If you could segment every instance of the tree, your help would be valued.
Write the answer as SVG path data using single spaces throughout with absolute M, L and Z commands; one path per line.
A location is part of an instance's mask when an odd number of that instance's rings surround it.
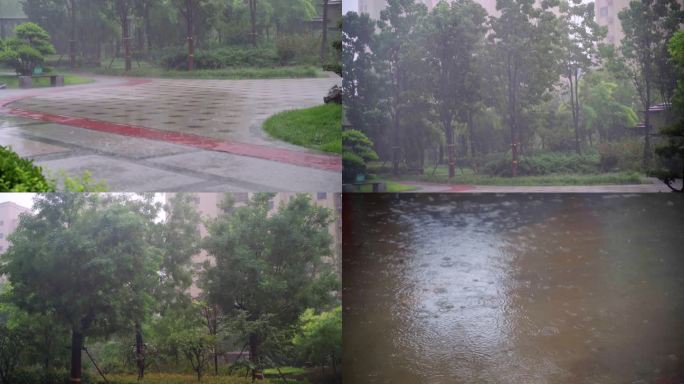
M 398 175 L 401 151 L 400 142 L 400 127 L 402 119 L 401 110 L 403 93 L 411 90 L 406 83 L 406 78 L 409 74 L 404 67 L 404 62 L 408 45 L 413 39 L 419 19 L 423 17 L 427 11 L 423 4 L 416 4 L 414 0 L 389 0 L 387 8 L 381 12 L 381 19 L 378 23 L 381 32 L 376 37 L 373 49 L 376 58 L 374 68 L 377 74 L 383 74 L 383 96 L 386 100 L 387 110 L 391 124 L 391 148 L 393 168 L 393 173 Z
M 561 3 L 561 12 L 564 31 L 562 35 L 562 47 L 563 55 L 562 62 L 563 74 L 569 83 L 572 119 L 575 137 L 575 150 L 578 154 L 582 154 L 582 136 L 580 126 L 582 108 L 579 89 L 580 83 L 580 76 L 584 74 L 597 64 L 598 56 L 598 45 L 606 34 L 606 30 L 602 28 L 595 22 L 593 2 L 582 4 L 580 0 L 572 0 L 571 4 L 567 3 Z
M 132 67 L 131 57 L 130 32 L 130 16 L 133 9 L 133 0 L 114 0 L 114 5 L 119 21 L 122 33 L 122 40 L 124 47 L 125 71 L 130 71 Z
M 678 117 L 678 120 L 673 124 L 661 129 L 661 133 L 666 139 L 666 143 L 656 148 L 656 153 L 660 158 L 661 165 L 659 169 L 654 172 L 658 178 L 666 184 L 672 191 L 679 192 L 684 192 L 684 78 L 684 31 L 678 31 L 670 40 L 668 47 L 669 52 L 675 64 L 678 77 L 677 87 L 673 99 L 673 109 Z M 683 179 L 683 184 L 678 190 L 674 185 L 675 179 Z
M 512 175 L 516 176 L 522 150 L 521 143 L 521 120 L 524 109 L 539 102 L 558 79 L 559 37 L 560 32 L 555 16 L 546 8 L 548 3 L 542 2 L 544 8 L 535 8 L 535 0 L 497 0 L 497 8 L 501 13 L 500 17 L 491 19 L 492 32 L 488 36 L 491 46 L 490 52 L 494 55 L 490 59 L 495 68 L 494 82 L 498 83 L 504 97 L 502 115 L 505 115 L 510 131 L 512 162 Z
M 45 55 L 55 53 L 54 48 L 50 42 L 50 37 L 44 29 L 34 23 L 30 22 L 21 24 L 15 28 L 15 37 L 6 42 L 4 48 L 0 54 L 0 61 L 5 63 L 14 67 L 17 74 L 28 76 L 32 75 L 36 67 L 43 63 Z
M 13 381 L 15 372 L 20 362 L 21 350 L 24 343 L 24 338 L 20 330 L 10 328 L 7 325 L 0 322 L 0 383 L 5 384 L 11 384 Z
M 197 20 L 196 19 L 200 12 L 200 8 L 207 0 L 174 0 L 174 3 L 185 21 L 187 30 L 186 39 L 188 46 L 188 71 L 194 71 L 194 60 L 195 44 Z
M 658 78 L 663 71 L 672 65 L 667 63 L 666 49 L 667 43 L 684 21 L 684 14 L 680 9 L 680 5 L 674 0 L 646 0 L 642 1 L 631 1 L 629 7 L 618 13 L 625 36 L 622 41 L 622 53 L 626 59 L 631 76 L 639 96 L 644 113 L 644 168 L 649 169 L 652 154 L 650 132 L 651 127 L 649 110 L 654 99 L 653 92 L 658 83 Z
M 331 363 L 334 373 L 337 377 L 337 366 L 341 363 L 342 343 L 342 311 L 341 306 L 339 306 L 332 310 L 318 314 L 312 309 L 307 309 L 300 317 L 300 323 L 299 328 L 293 339 L 293 344 L 299 349 L 301 356 L 305 359 L 321 366 Z
M 374 160 L 378 160 L 378 156 L 373 149 L 373 144 L 361 131 L 355 130 L 347 130 L 342 133 L 343 147 L 343 181 L 354 181 L 359 174 L 365 174 L 366 170 L 366 163 Z
M 246 0 L 249 6 L 250 22 L 251 27 L 250 40 L 253 47 L 257 47 L 257 0 Z
M 215 260 L 215 266 L 209 267 L 203 278 L 203 286 L 209 303 L 218 306 L 226 316 L 244 318 L 246 339 L 249 344 L 250 359 L 254 367 L 262 366 L 263 347 L 272 328 L 287 328 L 293 326 L 305 308 L 321 308 L 335 300 L 330 293 L 338 288 L 338 282 L 329 264 L 323 262 L 324 258 L 331 255 L 331 239 L 328 229 L 331 214 L 327 209 L 313 206 L 308 195 L 302 194 L 293 197 L 276 211 L 269 214 L 269 204 L 274 194 L 258 194 L 242 207 L 235 207 L 232 202 L 232 196 L 228 195 L 224 201 L 222 214 L 215 220 L 208 223 L 209 235 L 205 238 L 204 247 Z
M 71 383 L 80 383 L 81 371 L 81 353 L 86 337 L 98 334 L 107 335 L 124 326 L 129 318 L 141 318 L 144 308 L 141 293 L 136 287 L 141 279 L 156 273 L 158 267 L 148 251 L 145 240 L 145 218 L 125 205 L 112 200 L 102 199 L 98 195 L 60 193 L 39 195 L 34 202 L 35 216 L 23 216 L 17 229 L 11 236 L 12 244 L 3 257 L 2 273 L 7 274 L 13 289 L 12 301 L 20 308 L 30 313 L 40 313 L 49 309 L 57 321 L 71 328 Z
M 76 45 L 77 23 L 76 15 L 77 13 L 77 0 L 66 0 L 66 4 L 68 12 L 69 17 L 70 29 L 69 48 L 70 64 L 71 68 L 76 68 L 77 64 L 76 57 Z
M 427 64 L 429 68 L 431 89 L 437 115 L 446 135 L 450 178 L 455 177 L 455 143 L 454 124 L 457 119 L 464 121 L 473 105 L 470 94 L 476 94 L 478 86 L 477 61 L 479 46 L 484 36 L 486 10 L 470 0 L 461 0 L 450 3 L 440 2 L 423 22 L 423 46 L 426 50 Z

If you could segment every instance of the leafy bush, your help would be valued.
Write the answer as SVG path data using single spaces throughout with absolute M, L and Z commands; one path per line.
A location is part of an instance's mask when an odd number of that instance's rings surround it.
M 579 174 L 594 173 L 599 170 L 599 158 L 595 155 L 581 155 L 565 153 L 547 153 L 531 156 L 527 156 L 521 159 L 518 165 L 518 174 L 521 176 L 534 176 L 554 174 Z M 483 168 L 484 173 L 493 176 L 503 176 L 507 177 L 511 176 L 511 160 L 510 155 L 499 155 L 494 159 L 487 162 Z
M 234 67 L 270 67 L 277 66 L 280 61 L 276 52 L 273 48 L 253 48 L 225 47 L 216 49 L 204 50 L 197 50 L 195 53 L 195 69 L 218 69 Z M 155 54 L 160 65 L 167 70 L 187 70 L 188 52 L 180 48 L 166 49 Z
M 276 51 L 281 65 L 306 64 L 314 64 L 318 63 L 320 51 L 320 40 L 312 35 L 304 34 L 289 35 L 278 38 L 276 42 Z
M 373 142 L 364 134 L 360 131 L 356 130 L 347 130 L 342 133 L 343 157 L 343 180 L 347 182 L 354 181 L 358 175 L 366 173 L 366 164 L 368 161 L 377 160 L 378 156 L 373 149 Z
M 174 374 L 158 374 L 146 374 L 144 380 L 140 381 L 137 380 L 137 375 L 107 375 L 110 384 L 193 384 L 197 383 L 197 379 L 194 375 Z M 247 384 L 252 383 L 251 377 L 227 376 L 205 376 L 201 382 L 205 384 Z
M 602 143 L 598 145 L 598 150 L 600 158 L 600 169 L 603 171 L 642 171 L 643 145 L 638 139 L 630 138 L 626 138 L 619 141 Z
M 31 160 L 23 159 L 9 148 L 0 146 L 0 192 L 50 192 L 55 189 L 48 181 L 42 173 L 42 169 L 34 165 Z
M 18 25 L 15 29 L 15 37 L 10 39 L 1 47 L 0 54 L 0 62 L 13 67 L 18 74 L 23 75 L 32 75 L 35 68 L 44 62 L 44 56 L 56 52 L 50 41 L 50 36 L 45 30 L 36 24 L 31 22 Z

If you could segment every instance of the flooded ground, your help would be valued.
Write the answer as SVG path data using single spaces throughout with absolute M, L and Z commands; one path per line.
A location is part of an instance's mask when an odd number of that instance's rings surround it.
M 684 198 L 671 194 L 648 195 L 344 195 L 344 337 L 345 383 L 449 383 L 684 383 Z

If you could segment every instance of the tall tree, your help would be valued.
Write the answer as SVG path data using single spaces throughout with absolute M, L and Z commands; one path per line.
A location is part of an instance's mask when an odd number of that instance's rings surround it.
M 207 0 L 174 0 L 175 5 L 184 19 L 186 24 L 186 39 L 188 47 L 188 71 L 194 71 L 194 57 L 196 40 L 197 17 L 200 13 L 200 6 Z
M 209 303 L 217 305 L 225 315 L 245 319 L 246 338 L 249 344 L 250 358 L 255 367 L 261 366 L 263 357 L 261 348 L 268 337 L 270 328 L 288 328 L 296 323 L 299 315 L 307 308 L 321 308 L 332 301 L 331 291 L 337 290 L 338 282 L 329 264 L 324 263 L 323 259 L 331 254 L 331 239 L 328 229 L 331 214 L 327 209 L 313 206 L 308 195 L 297 195 L 275 212 L 269 214 L 269 203 L 274 196 L 270 194 L 258 194 L 243 207 L 233 207 L 231 195 L 226 198 L 223 214 L 208 225 L 209 236 L 205 238 L 204 248 L 215 260 L 215 265 L 207 269 L 203 284 Z
M 650 108 L 654 100 L 654 92 L 657 88 L 660 74 L 671 70 L 672 63 L 667 64 L 667 43 L 679 29 L 684 20 L 684 15 L 679 4 L 676 0 L 644 0 L 642 1 L 631 1 L 628 8 L 620 12 L 619 16 L 625 36 L 622 41 L 622 52 L 628 63 L 632 79 L 639 95 L 644 114 L 644 168 L 648 170 L 652 158 Z M 661 94 L 668 93 L 661 90 Z
M 579 89 L 580 83 L 580 76 L 582 76 L 598 63 L 598 44 L 606 36 L 606 30 L 596 23 L 594 15 L 594 2 L 582 4 L 581 0 L 571 0 L 570 3 L 562 2 L 560 7 L 562 24 L 564 31 L 562 35 L 562 49 L 563 53 L 562 64 L 563 75 L 568 81 L 570 93 L 570 102 L 575 139 L 575 151 L 580 155 L 582 151 L 582 137 L 580 125 L 581 120 L 580 115 L 582 109 Z
M 130 71 L 132 68 L 131 47 L 130 24 L 130 19 L 133 8 L 133 0 L 114 0 L 114 5 L 116 13 L 118 17 L 122 33 L 122 41 L 124 48 L 125 71 Z
M 150 259 L 144 238 L 145 230 L 145 219 L 122 204 L 108 203 L 95 194 L 41 194 L 34 201 L 35 215 L 22 217 L 19 227 L 12 235 L 12 245 L 3 256 L 2 272 L 8 276 L 13 288 L 12 300 L 19 307 L 31 313 L 49 309 L 57 320 L 71 328 L 71 366 L 70 383 L 76 384 L 81 382 L 81 351 L 87 336 L 98 334 L 108 334 L 124 326 L 130 317 L 139 318 L 144 308 L 135 288 L 141 277 L 155 274 L 159 267 Z
M 510 130 L 510 136 L 512 159 L 511 174 L 516 176 L 522 150 L 521 143 L 521 120 L 524 109 L 539 102 L 545 94 L 559 78 L 558 59 L 561 55 L 558 51 L 560 31 L 556 17 L 546 8 L 548 4 L 542 1 L 544 8 L 535 8 L 535 0 L 497 0 L 497 8 L 501 13 L 500 17 L 491 19 L 492 32 L 488 36 L 491 43 L 492 62 L 496 69 L 496 80 L 504 96 L 503 110 Z
M 66 4 L 67 6 L 69 18 L 70 28 L 69 48 L 70 64 L 71 68 L 76 68 L 77 64 L 76 58 L 76 54 L 77 46 L 76 48 L 77 21 L 76 17 L 77 11 L 77 0 L 67 0 Z
M 461 0 L 450 3 L 440 2 L 424 21 L 423 42 L 429 68 L 433 100 L 439 121 L 443 128 L 446 136 L 449 171 L 449 178 L 455 177 L 455 142 L 454 125 L 457 119 L 463 119 L 473 107 L 471 93 L 477 93 L 478 81 L 476 62 L 486 29 L 485 24 L 486 11 L 479 5 L 469 0 Z
M 253 47 L 257 47 L 257 0 L 246 0 L 249 7 L 250 23 L 251 27 L 250 38 L 251 43 Z
M 375 59 L 375 69 L 377 73 L 383 73 L 385 87 L 383 95 L 386 99 L 388 109 L 387 113 L 391 122 L 391 145 L 393 169 L 393 174 L 398 174 L 401 155 L 400 139 L 401 121 L 401 100 L 403 92 L 412 91 L 406 84 L 406 74 L 403 66 L 408 44 L 412 41 L 419 19 L 425 16 L 427 9 L 423 4 L 416 4 L 415 0 L 389 0 L 387 8 L 381 12 L 381 19 L 378 23 L 380 30 L 374 49 Z

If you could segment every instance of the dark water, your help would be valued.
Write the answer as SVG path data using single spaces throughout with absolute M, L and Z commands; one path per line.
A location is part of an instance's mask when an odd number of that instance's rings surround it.
M 635 195 L 385 195 L 344 195 L 344 343 L 345 383 L 659 383 L 684 383 L 684 198 L 670 194 L 641 196 Z

